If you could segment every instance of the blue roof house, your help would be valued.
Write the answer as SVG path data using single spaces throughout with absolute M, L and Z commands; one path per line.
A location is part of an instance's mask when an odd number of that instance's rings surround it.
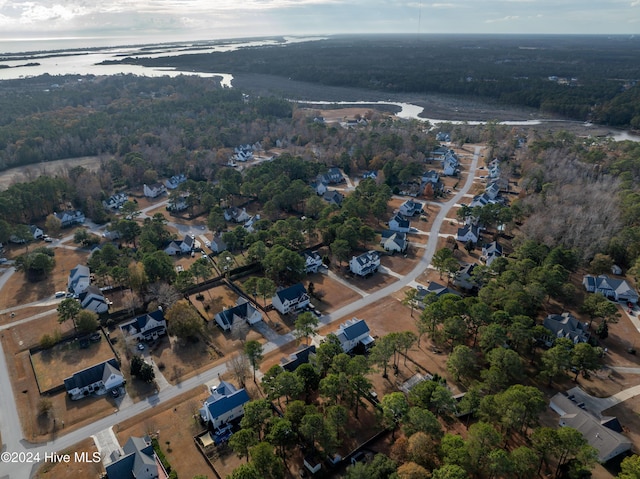
M 222 380 L 218 386 L 211 387 L 211 395 L 204 401 L 203 406 L 199 411 L 203 421 L 209 424 L 211 428 L 218 428 L 224 424 L 234 419 L 241 418 L 244 414 L 244 406 L 250 399 L 245 389 L 237 389 L 231 384 Z

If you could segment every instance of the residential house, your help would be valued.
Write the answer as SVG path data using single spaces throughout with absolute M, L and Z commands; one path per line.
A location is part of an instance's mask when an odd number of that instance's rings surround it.
M 245 321 L 247 324 L 252 325 L 262 320 L 262 313 L 243 297 L 239 297 L 236 304 L 233 308 L 224 309 L 216 314 L 214 319 L 219 326 L 225 331 L 230 331 L 235 321 Z
M 171 256 L 173 256 L 178 255 L 182 253 L 182 250 L 180 244 L 172 240 L 169 244 L 164 247 L 164 252 Z
M 123 192 L 112 195 L 108 199 L 103 201 L 103 206 L 108 209 L 116 210 L 123 206 L 129 199 L 127 194 Z
M 440 146 L 432 150 L 430 154 L 431 158 L 438 161 L 442 161 L 447 154 L 449 153 L 450 149 L 445 146 Z
M 501 245 L 496 241 L 483 245 L 481 259 L 485 262 L 487 266 L 490 266 L 495 259 L 503 255 L 503 250 Z
M 323 199 L 326 201 L 330 204 L 340 207 L 344 199 L 344 195 L 337 191 L 333 190 L 334 191 L 328 191 L 323 195 Z
M 38 227 L 39 226 L 33 225 L 29 225 L 29 228 L 32 235 L 34 239 L 39 239 L 43 238 L 44 234 L 43 230 Z
M 160 183 L 156 183 L 152 185 L 143 184 L 143 191 L 145 196 L 149 198 L 156 198 L 166 192 L 166 189 L 164 185 Z
M 404 216 L 410 217 L 423 212 L 423 203 L 409 199 L 402 204 L 399 209 L 399 213 Z
M 377 171 L 373 170 L 369 171 L 367 171 L 362 174 L 362 179 L 370 179 L 377 180 L 378 176 L 378 175 Z
M 83 224 L 85 221 L 85 216 L 81 211 L 77 210 L 70 210 L 59 213 L 55 212 L 52 214 L 61 221 L 61 227 L 65 228 L 77 224 Z
M 485 188 L 485 193 L 489 199 L 494 200 L 498 197 L 500 190 L 500 189 L 499 185 L 497 181 L 493 181 L 487 185 L 486 190 Z
M 86 309 L 94 312 L 98 314 L 104 313 L 108 311 L 109 305 L 101 290 L 94 286 L 88 286 L 83 292 L 79 294 L 79 300 L 83 309 Z
M 323 265 L 322 259 L 320 255 L 317 251 L 307 251 L 302 251 L 302 255 L 305 261 L 305 269 L 306 273 L 317 273 L 319 268 Z
M 488 196 L 486 192 L 482 194 L 474 196 L 472 200 L 469 205 L 470 208 L 487 206 L 485 205 L 490 204 L 496 203 L 496 201 Z
M 480 231 L 478 226 L 474 225 L 465 225 L 464 227 L 458 228 L 456 238 L 457 241 L 465 242 L 470 241 L 474 243 L 478 242 L 480 238 Z
M 169 199 L 168 203 L 166 207 L 167 211 L 174 212 L 178 212 L 186 210 L 189 207 L 186 196 L 181 195 Z
M 253 155 L 254 149 L 249 143 L 245 145 L 240 145 L 234 149 L 234 154 L 232 158 L 233 159 L 241 162 L 245 162 L 253 159 Z
M 406 238 L 406 233 L 389 230 L 384 230 L 381 235 L 381 240 L 380 244 L 386 251 L 393 252 L 397 252 L 404 253 L 408 246 L 408 242 Z
M 327 191 L 327 184 L 322 181 L 315 181 L 310 184 L 310 185 L 314 190 L 318 196 L 323 196 Z
M 431 281 L 426 288 L 420 285 L 419 284 L 417 288 L 416 301 L 423 304 L 426 297 L 433 293 L 437 297 L 441 296 L 445 294 L 450 294 L 461 295 L 456 291 L 451 289 L 436 282 Z
M 353 256 L 349 263 L 350 270 L 352 273 L 363 277 L 373 273 L 377 272 L 380 266 L 380 258 L 378 252 L 374 251 L 369 251 L 358 256 Z
M 443 174 L 446 176 L 455 176 L 459 174 L 459 163 L 457 155 L 449 153 L 443 158 Z
M 288 314 L 288 313 L 308 306 L 310 300 L 306 289 L 300 282 L 294 285 L 276 292 L 272 299 L 272 303 L 275 309 L 279 311 L 282 314 Z
M 612 278 L 606 275 L 595 276 L 589 275 L 584 275 L 582 283 L 586 291 L 593 293 L 598 292 L 602 294 L 606 297 L 613 300 L 635 304 L 638 302 L 638 294 L 624 279 Z
M 286 371 L 290 372 L 294 372 L 300 365 L 304 364 L 309 363 L 309 357 L 315 355 L 316 351 L 316 345 L 300 345 L 296 351 L 287 357 L 281 358 L 280 363 L 281 367 Z
M 203 406 L 199 411 L 202 421 L 208 424 L 211 429 L 219 428 L 223 425 L 232 420 L 240 418 L 244 415 L 244 406 L 250 399 L 245 389 L 237 389 L 231 384 L 225 381 L 220 381 L 219 385 L 210 388 L 211 395 L 204 401 Z
M 106 479 L 164 479 L 170 477 L 161 462 L 155 453 L 151 440 L 148 436 L 142 438 L 138 437 L 130 437 L 123 449 L 123 454 L 115 461 L 109 464 L 105 467 Z
M 360 344 L 362 344 L 366 350 L 371 347 L 374 341 L 373 337 L 371 336 L 369 327 L 363 319 L 352 318 L 339 326 L 339 327 L 335 334 L 340 342 L 342 348 L 345 353 L 349 353 Z
M 232 206 L 224 210 L 224 217 L 226 221 L 232 221 L 236 223 L 244 223 L 250 219 L 251 215 L 247 212 L 245 208 L 240 209 L 240 208 Z
M 178 174 L 180 175 L 175 175 L 165 181 L 165 187 L 172 190 L 178 188 L 178 186 L 182 183 L 186 182 L 187 178 L 184 174 Z
M 446 132 L 438 132 L 436 135 L 436 141 L 445 142 L 450 142 L 451 140 L 451 138 L 450 133 Z
M 569 339 L 575 344 L 583 342 L 588 342 L 590 336 L 588 324 L 583 324 L 568 312 L 565 312 L 559 315 L 557 314 L 551 314 L 546 317 L 543 322 L 543 326 L 553 334 L 546 343 L 551 346 L 553 342 L 552 339 L 564 338 Z
M 194 250 L 202 248 L 199 241 L 195 239 L 195 236 L 187 234 L 179 245 L 181 252 L 187 254 Z
M 68 291 L 75 294 L 79 294 L 83 292 L 89 287 L 91 282 L 90 275 L 90 269 L 84 265 L 78 264 L 75 268 L 71 269 L 68 279 L 68 285 L 67 287 Z
M 67 392 L 73 401 L 89 396 L 91 394 L 104 395 L 109 391 L 124 384 L 125 380 L 119 368 L 118 361 L 114 358 L 80 371 L 73 374 L 73 376 L 64 379 L 64 385 Z
M 599 463 L 605 463 L 632 449 L 632 442 L 625 436 L 621 434 L 623 430 L 618 420 L 614 417 L 602 417 L 599 413 L 589 411 L 583 402 L 579 402 L 582 391 L 578 387 L 569 391 L 569 396 L 559 393 L 552 397 L 550 404 L 551 409 L 560 415 L 559 422 L 560 427 L 571 427 L 579 431 L 590 445 L 596 449 Z
M 327 184 L 338 184 L 344 182 L 345 180 L 342 173 L 339 168 L 335 167 L 330 167 L 327 173 L 321 174 L 318 176 L 318 180 Z
M 477 282 L 473 276 L 473 271 L 477 265 L 473 263 L 468 263 L 460 268 L 455 274 L 452 282 L 454 286 L 467 290 L 471 290 L 477 288 L 478 286 Z
M 167 333 L 167 324 L 162 309 L 157 310 L 140 316 L 120 326 L 122 332 L 124 337 L 128 337 L 135 340 L 145 340 L 147 341 L 154 340 Z
M 213 252 L 217 253 L 221 253 L 223 251 L 227 250 L 228 248 L 227 244 L 222 240 L 222 235 L 217 233 L 215 233 L 210 244 L 210 248 Z
M 119 231 L 115 230 L 110 230 L 112 231 L 107 230 L 102 234 L 103 238 L 104 238 L 108 240 L 116 240 L 120 238 L 120 234 Z
M 249 233 L 255 232 L 254 231 L 254 224 L 258 221 L 260 220 L 260 216 L 261 215 L 257 214 L 253 216 L 252 216 L 244 223 L 243 228 Z
M 419 191 L 424 194 L 426 186 L 430 185 L 435 195 L 443 190 L 444 186 L 440 179 L 440 175 L 434 170 L 430 170 L 422 174 Z
M 388 225 L 390 230 L 398 232 L 402 232 L 406 233 L 410 231 L 411 227 L 410 226 L 410 221 L 406 218 L 399 214 L 397 214 L 389 221 Z

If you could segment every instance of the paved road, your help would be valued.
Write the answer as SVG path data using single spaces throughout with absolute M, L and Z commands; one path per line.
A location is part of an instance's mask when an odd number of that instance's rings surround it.
M 2 451 L 17 452 L 38 452 L 42 454 L 60 451 L 73 445 L 86 438 L 97 434 L 115 424 L 138 415 L 176 397 L 184 392 L 200 387 L 205 383 L 217 379 L 219 374 L 226 372 L 226 365 L 223 363 L 173 386 L 166 388 L 144 400 L 122 409 L 93 423 L 43 444 L 31 444 L 23 439 L 12 387 L 9 376 L 3 349 L 0 343 L 0 424 L 0 429 L 5 446 Z M 431 234 L 423 255 L 413 270 L 398 281 L 391 284 L 333 312 L 322 317 L 320 321 L 325 325 L 352 315 L 361 308 L 383 298 L 412 283 L 429 265 L 437 246 L 438 234 Z M 446 203 L 442 204 L 439 212 L 434 221 L 431 231 L 438 232 L 450 208 L 454 206 L 471 187 L 480 154 L 481 148 L 476 147 L 469 173 L 462 189 Z M 0 463 L 0 479 L 23 479 L 28 477 L 40 466 L 36 464 Z M 293 340 L 292 334 L 274 336 L 269 334 L 273 338 L 264 347 L 265 352 L 271 351 Z

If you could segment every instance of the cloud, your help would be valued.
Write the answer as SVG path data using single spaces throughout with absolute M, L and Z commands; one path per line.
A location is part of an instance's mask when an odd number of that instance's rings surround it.
M 630 5 L 632 6 L 630 7 L 633 7 L 640 6 L 640 0 L 636 0 L 632 1 Z
M 491 19 L 485 20 L 485 23 L 493 23 L 508 22 L 521 19 L 520 18 L 520 16 L 506 16 L 504 17 L 495 19 Z

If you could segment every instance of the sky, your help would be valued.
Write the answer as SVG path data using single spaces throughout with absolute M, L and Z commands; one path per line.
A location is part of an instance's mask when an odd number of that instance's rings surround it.
M 117 45 L 118 39 L 147 38 L 150 42 L 161 41 L 224 39 L 284 35 L 322 35 L 348 33 L 457 33 L 616 34 L 640 34 L 640 0 L 440 0 L 436 1 L 406 0 L 0 0 L 0 41 L 21 41 L 25 39 L 58 38 L 75 38 L 111 39 Z

